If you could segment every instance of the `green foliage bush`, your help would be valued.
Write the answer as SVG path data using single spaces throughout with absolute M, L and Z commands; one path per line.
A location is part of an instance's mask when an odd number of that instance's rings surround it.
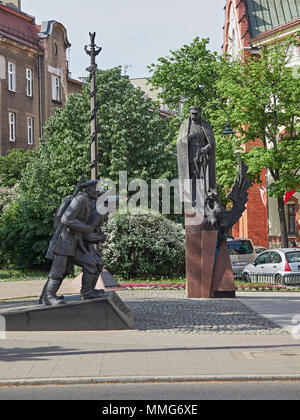
M 25 169 L 33 153 L 31 150 L 25 151 L 22 149 L 11 149 L 6 156 L 0 156 L 0 186 L 5 187 L 13 187 L 21 179 L 22 173 Z
M 149 212 L 148 214 L 135 214 L 123 215 L 119 214 L 111 215 L 104 229 L 107 235 L 107 239 L 103 246 L 102 255 L 105 263 L 105 267 L 114 274 L 120 276 L 124 279 L 135 278 L 166 277 L 180 276 L 185 274 L 185 233 L 181 224 L 177 224 L 171 221 L 159 214 Z
M 10 203 L 16 201 L 16 200 L 18 197 L 18 185 L 16 185 L 13 187 L 4 187 L 0 185 L 0 216 L 4 210 L 9 207 Z
M 36 209 L 17 200 L 8 207 L 2 215 L 0 223 L 0 266 L 4 267 L 13 266 L 23 268 L 41 268 L 45 269 L 49 268 L 49 262 L 45 260 L 45 253 L 47 249 L 52 232 L 52 220 L 45 219 L 45 214 L 37 214 Z

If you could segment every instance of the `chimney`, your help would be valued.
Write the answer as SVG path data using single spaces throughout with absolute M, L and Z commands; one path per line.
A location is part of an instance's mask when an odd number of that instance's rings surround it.
M 8 6 L 13 8 L 21 10 L 21 0 L 5 0 L 1 2 Z

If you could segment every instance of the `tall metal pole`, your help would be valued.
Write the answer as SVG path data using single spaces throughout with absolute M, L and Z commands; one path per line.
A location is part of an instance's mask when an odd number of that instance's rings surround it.
M 95 42 L 96 32 L 92 33 L 89 33 L 91 41 L 90 48 L 87 46 L 85 46 L 85 51 L 91 58 L 91 65 L 87 70 L 90 74 L 90 79 L 91 89 L 90 93 L 91 101 L 91 115 L 90 119 L 91 129 L 91 179 L 98 179 L 99 175 L 99 168 L 98 145 L 98 138 L 97 115 L 98 108 L 97 99 L 96 71 L 97 70 L 96 57 L 101 51 L 103 49 L 96 46 Z

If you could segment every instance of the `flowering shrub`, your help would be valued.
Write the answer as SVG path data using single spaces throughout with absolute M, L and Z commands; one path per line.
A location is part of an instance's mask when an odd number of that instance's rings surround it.
M 0 221 L 3 214 L 8 208 L 10 204 L 15 202 L 15 201 L 18 196 L 18 184 L 13 187 L 6 187 L 2 185 L 1 184 L 1 179 L 0 181 Z M 0 245 L 0 268 L 7 266 L 9 262 L 4 249 Z
M 121 215 L 119 214 L 111 215 L 104 229 L 107 236 L 106 242 L 103 244 L 102 255 L 105 263 L 105 267 L 109 270 L 125 279 L 134 278 L 147 278 L 156 276 L 163 277 L 171 277 L 185 274 L 185 232 L 182 225 L 174 223 L 158 213 L 149 213 L 145 214 L 131 214 Z
M 6 187 L 1 185 L 1 179 L 0 181 L 0 214 L 1 216 L 2 212 L 6 210 L 11 202 L 14 202 L 18 196 L 18 184 L 13 187 Z
M 176 284 L 172 283 L 120 283 L 121 288 L 122 287 L 126 287 L 132 289 L 139 288 L 143 288 L 158 289 L 156 288 L 162 289 L 166 288 L 167 289 L 185 289 L 186 286 L 185 283 Z
M 243 291 L 247 290 L 250 291 L 275 291 L 286 290 L 289 288 L 286 286 L 278 285 L 264 284 L 258 285 L 260 284 L 242 284 L 238 285 L 238 290 Z

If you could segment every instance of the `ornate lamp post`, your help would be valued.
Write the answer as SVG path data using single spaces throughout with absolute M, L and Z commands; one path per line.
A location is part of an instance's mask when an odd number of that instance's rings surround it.
M 204 115 L 206 111 L 210 108 L 216 108 L 220 109 L 225 113 L 227 120 L 227 122 L 222 132 L 223 135 L 234 135 L 236 134 L 235 130 L 234 132 L 229 121 L 229 116 L 227 112 L 224 108 L 224 107 L 219 104 L 215 103 L 213 103 L 204 108 L 202 115 Z
M 85 51 L 91 58 L 91 64 L 87 71 L 89 71 L 90 75 L 91 93 L 90 91 L 91 103 L 91 115 L 90 119 L 91 127 L 91 179 L 98 179 L 99 174 L 98 138 L 97 113 L 99 105 L 97 103 L 97 96 L 96 73 L 97 67 L 96 60 L 96 56 L 101 52 L 102 48 L 97 47 L 95 43 L 96 32 L 93 33 L 89 33 L 91 41 L 90 48 L 87 46 L 84 47 Z
M 226 116 L 227 120 L 227 122 L 222 132 L 222 135 L 229 136 L 234 136 L 237 134 L 232 128 L 229 117 L 228 113 L 225 108 L 221 105 L 217 103 L 213 103 L 204 108 L 202 115 L 204 115 L 206 111 L 210 108 L 216 108 L 222 110 Z M 238 161 L 240 161 L 242 150 L 238 149 L 237 148 L 234 152 L 238 157 Z

